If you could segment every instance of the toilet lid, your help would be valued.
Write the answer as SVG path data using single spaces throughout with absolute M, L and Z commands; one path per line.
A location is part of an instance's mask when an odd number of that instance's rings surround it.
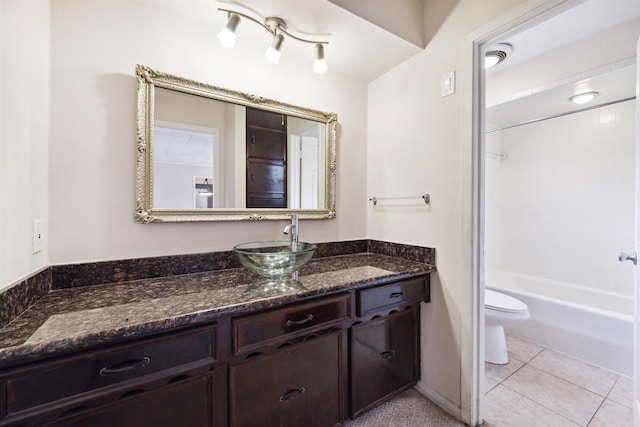
M 511 312 L 527 311 L 528 309 L 526 304 L 519 300 L 508 295 L 488 289 L 485 289 L 485 307 L 500 311 Z

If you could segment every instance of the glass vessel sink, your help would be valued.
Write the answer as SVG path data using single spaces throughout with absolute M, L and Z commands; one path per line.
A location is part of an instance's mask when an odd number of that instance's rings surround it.
M 233 248 L 233 252 L 242 264 L 252 271 L 260 275 L 267 277 L 278 277 L 287 275 L 296 271 L 309 261 L 314 254 L 317 248 L 315 244 L 300 242 L 280 241 L 263 241 L 239 244 Z

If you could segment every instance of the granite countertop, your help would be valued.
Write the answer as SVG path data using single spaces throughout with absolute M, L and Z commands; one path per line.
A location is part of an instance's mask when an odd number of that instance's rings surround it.
M 266 282 L 243 267 L 222 270 L 56 290 L 51 291 L 0 331 L 0 368 L 36 359 L 63 354 L 105 343 L 113 342 L 177 327 L 192 325 L 214 320 L 222 315 L 239 314 L 274 307 L 285 303 L 433 272 L 433 265 L 372 253 L 362 253 L 314 259 L 300 270 L 297 284 L 282 285 Z

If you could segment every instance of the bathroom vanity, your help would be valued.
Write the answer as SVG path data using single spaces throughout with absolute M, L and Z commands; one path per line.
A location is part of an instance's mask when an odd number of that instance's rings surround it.
M 355 254 L 314 260 L 300 271 L 300 288 L 279 289 L 256 281 L 257 277 L 241 268 L 52 291 L 0 333 L 0 426 L 279 426 L 334 426 L 356 416 L 382 400 L 415 384 L 419 378 L 419 303 L 429 301 L 429 274 L 435 269 L 431 265 L 375 254 Z

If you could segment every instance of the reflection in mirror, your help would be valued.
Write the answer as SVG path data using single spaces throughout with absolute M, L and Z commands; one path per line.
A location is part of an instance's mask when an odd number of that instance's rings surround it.
M 293 212 L 298 212 L 301 218 L 335 218 L 335 148 L 336 114 L 321 112 L 214 87 L 158 72 L 138 65 L 138 151 L 136 191 L 137 195 L 136 218 L 138 222 L 260 219 L 285 219 Z

